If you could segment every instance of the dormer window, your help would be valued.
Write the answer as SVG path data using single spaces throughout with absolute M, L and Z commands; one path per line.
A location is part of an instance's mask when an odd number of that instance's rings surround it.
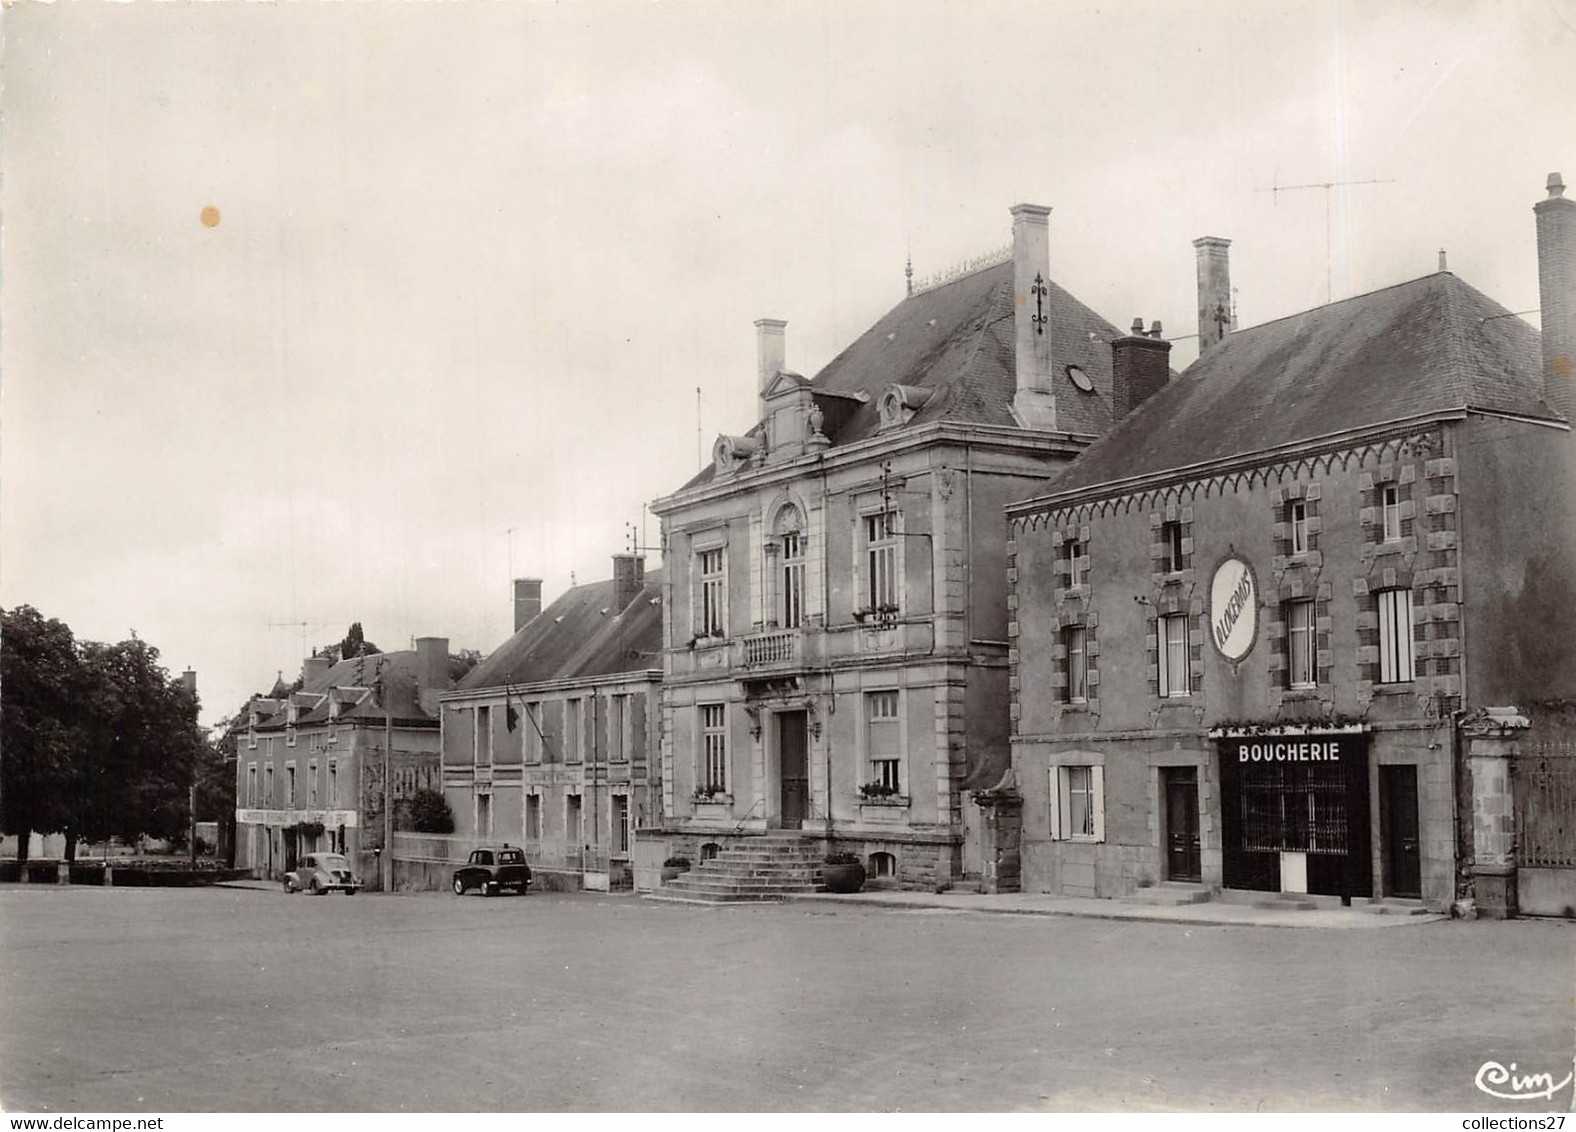
M 930 399 L 932 391 L 922 387 L 892 384 L 882 393 L 877 405 L 881 429 L 895 428 L 908 423 Z
M 714 442 L 713 455 L 715 471 L 718 476 L 731 475 L 747 467 L 750 461 L 765 450 L 762 441 L 756 437 L 722 435 Z

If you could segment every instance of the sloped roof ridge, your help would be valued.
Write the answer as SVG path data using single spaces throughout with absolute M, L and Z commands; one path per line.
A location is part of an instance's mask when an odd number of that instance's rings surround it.
M 1364 292 L 1276 317 L 1233 332 L 1229 337 L 1239 334 L 1250 334 L 1289 320 L 1320 315 L 1342 305 L 1355 302 L 1401 288 L 1415 285 L 1442 275 L 1460 282 L 1451 271 L 1436 271 L 1425 275 L 1416 276 Z

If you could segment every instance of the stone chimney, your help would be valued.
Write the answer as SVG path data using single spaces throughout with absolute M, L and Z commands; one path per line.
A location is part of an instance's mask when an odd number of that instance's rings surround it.
M 445 690 L 450 688 L 448 639 L 443 637 L 417 637 L 415 641 L 416 663 L 416 678 L 420 691 Z
M 644 557 L 636 554 L 621 553 L 613 556 L 614 574 L 614 591 L 613 612 L 620 613 L 644 590 L 645 580 Z
M 1219 237 L 1202 237 L 1192 241 L 1196 251 L 1199 350 L 1201 354 L 1223 339 L 1236 326 L 1232 310 L 1228 249 L 1232 241 Z
M 785 366 L 785 335 L 786 321 L 762 317 L 754 322 L 757 332 L 759 417 L 764 419 L 766 415 L 764 395 L 768 387 Z
M 1565 186 L 1560 173 L 1550 173 L 1547 182 L 1548 197 L 1534 205 L 1537 238 L 1542 352 L 1546 402 L 1564 419 L 1571 420 L 1576 380 L 1576 200 L 1565 197 Z
M 1010 209 L 1013 219 L 1012 240 L 1015 325 L 1015 360 L 1016 388 L 1011 413 L 1019 427 L 1052 431 L 1057 428 L 1052 379 L 1053 354 L 1052 347 L 1053 329 L 1049 310 L 1048 207 L 1030 204 L 1017 204 Z
M 1120 420 L 1165 386 L 1170 379 L 1169 358 L 1171 343 L 1163 338 L 1160 322 L 1154 322 L 1149 333 L 1145 333 L 1143 319 L 1135 319 L 1129 335 L 1116 339 L 1111 343 L 1113 354 L 1113 423 Z
M 521 578 L 513 580 L 514 624 L 514 632 L 518 631 L 540 614 L 542 607 L 542 579 Z
M 194 670 L 188 668 L 183 671 L 181 678 L 181 682 L 186 691 L 194 698 L 197 694 L 197 676 Z
M 330 659 L 326 656 L 315 654 L 304 660 L 301 676 L 303 688 L 311 688 L 319 680 L 326 675 L 332 666 Z

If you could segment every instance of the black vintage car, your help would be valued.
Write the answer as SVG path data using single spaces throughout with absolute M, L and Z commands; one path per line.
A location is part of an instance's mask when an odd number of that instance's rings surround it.
M 505 889 L 511 889 L 523 895 L 527 891 L 532 874 L 522 849 L 505 844 L 498 847 L 484 847 L 473 850 L 467 863 L 455 871 L 452 884 L 455 895 L 462 895 L 470 889 L 477 889 L 485 896 L 493 896 Z

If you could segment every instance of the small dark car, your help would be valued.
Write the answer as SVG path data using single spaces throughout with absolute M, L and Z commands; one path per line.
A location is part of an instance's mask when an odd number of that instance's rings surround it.
M 532 874 L 522 849 L 505 844 L 499 847 L 484 847 L 473 850 L 467 863 L 455 871 L 452 884 L 454 894 L 461 895 L 471 889 L 479 889 L 483 896 L 494 896 L 508 887 L 523 895 L 529 887 Z
M 285 874 L 282 881 L 284 891 L 288 894 L 303 891 L 323 896 L 332 891 L 342 891 L 348 894 L 355 894 L 362 886 L 362 880 L 355 876 L 344 856 L 336 853 L 310 853 L 302 858 L 298 868 Z

